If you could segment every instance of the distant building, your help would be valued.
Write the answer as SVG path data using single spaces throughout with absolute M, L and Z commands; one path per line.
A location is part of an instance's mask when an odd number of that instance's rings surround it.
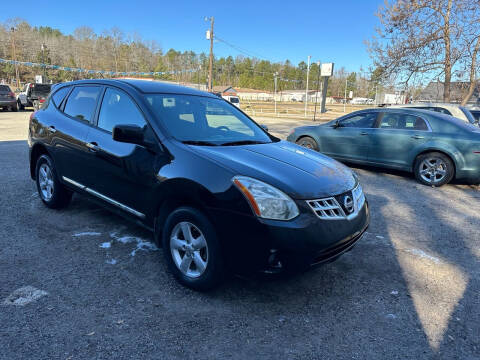
M 267 92 L 262 90 L 258 90 L 245 88 L 237 88 L 237 95 L 241 100 L 252 101 L 272 101 L 274 100 L 273 93 Z
M 212 91 L 220 96 L 238 96 L 237 91 L 231 86 L 213 86 Z
M 414 100 L 420 102 L 443 102 L 444 88 L 444 82 L 430 82 L 421 92 L 419 96 Z M 452 103 L 460 103 L 468 92 L 469 86 L 470 86 L 469 82 L 451 82 L 450 90 L 451 94 L 450 98 Z M 477 83 L 472 96 L 468 103 L 473 104 L 480 104 L 480 84 Z

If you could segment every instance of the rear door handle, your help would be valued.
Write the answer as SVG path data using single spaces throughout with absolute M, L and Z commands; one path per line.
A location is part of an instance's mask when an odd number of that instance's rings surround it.
M 90 143 L 86 143 L 86 145 L 89 149 L 90 151 L 95 152 L 99 150 L 100 149 L 97 143 L 95 142 L 88 142 Z
M 368 132 L 361 132 L 360 135 L 368 135 Z
M 55 133 L 57 131 L 54 126 L 50 126 L 49 125 L 48 130 L 50 133 Z
M 424 137 L 425 136 L 414 135 L 412 136 L 411 137 L 411 138 L 416 139 L 423 139 Z

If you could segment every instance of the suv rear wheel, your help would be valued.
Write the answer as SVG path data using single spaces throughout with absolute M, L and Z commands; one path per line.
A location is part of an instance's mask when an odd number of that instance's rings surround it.
M 219 243 L 213 226 L 206 216 L 201 212 L 196 209 L 189 207 L 180 207 L 174 211 L 169 215 L 163 228 L 162 243 L 164 255 L 168 266 L 170 270 L 179 282 L 186 286 L 195 290 L 203 291 L 208 290 L 218 285 L 224 279 L 224 267 L 222 255 Z
M 37 190 L 42 201 L 47 207 L 57 209 L 65 207 L 70 201 L 72 197 L 72 192 L 65 187 L 58 179 L 51 158 L 47 155 L 41 155 L 38 159 L 36 165 L 36 180 Z
M 443 154 L 438 152 L 431 152 L 429 153 L 423 154 L 417 157 L 414 167 L 415 176 L 419 182 L 426 185 L 435 186 L 441 186 L 450 182 L 455 174 L 454 166 L 450 158 Z

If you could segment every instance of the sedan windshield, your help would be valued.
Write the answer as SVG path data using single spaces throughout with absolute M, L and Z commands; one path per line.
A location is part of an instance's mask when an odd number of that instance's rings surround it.
M 166 129 L 174 138 L 187 144 L 200 145 L 240 145 L 266 143 L 273 142 L 266 132 L 235 107 L 220 99 L 198 96 L 166 94 L 146 94 L 147 101 Z

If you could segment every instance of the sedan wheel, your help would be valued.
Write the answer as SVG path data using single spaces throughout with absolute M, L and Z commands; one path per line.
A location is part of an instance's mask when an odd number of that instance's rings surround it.
M 452 161 L 448 157 L 443 154 L 435 152 L 424 154 L 418 157 L 415 166 L 415 175 L 417 179 L 425 185 L 436 186 L 441 186 L 449 182 L 454 177 L 454 167 Z
M 194 224 L 185 221 L 177 224 L 172 231 L 170 238 L 170 246 L 172 257 L 178 269 L 187 277 L 196 278 L 203 274 L 208 264 L 208 247 L 204 235 Z
M 445 177 L 447 173 L 447 166 L 441 159 L 429 158 L 422 161 L 420 165 L 420 175 L 424 181 L 434 184 L 442 181 Z
M 301 138 L 296 141 L 296 144 L 306 148 L 318 151 L 318 145 L 316 141 L 312 138 L 307 136 Z

